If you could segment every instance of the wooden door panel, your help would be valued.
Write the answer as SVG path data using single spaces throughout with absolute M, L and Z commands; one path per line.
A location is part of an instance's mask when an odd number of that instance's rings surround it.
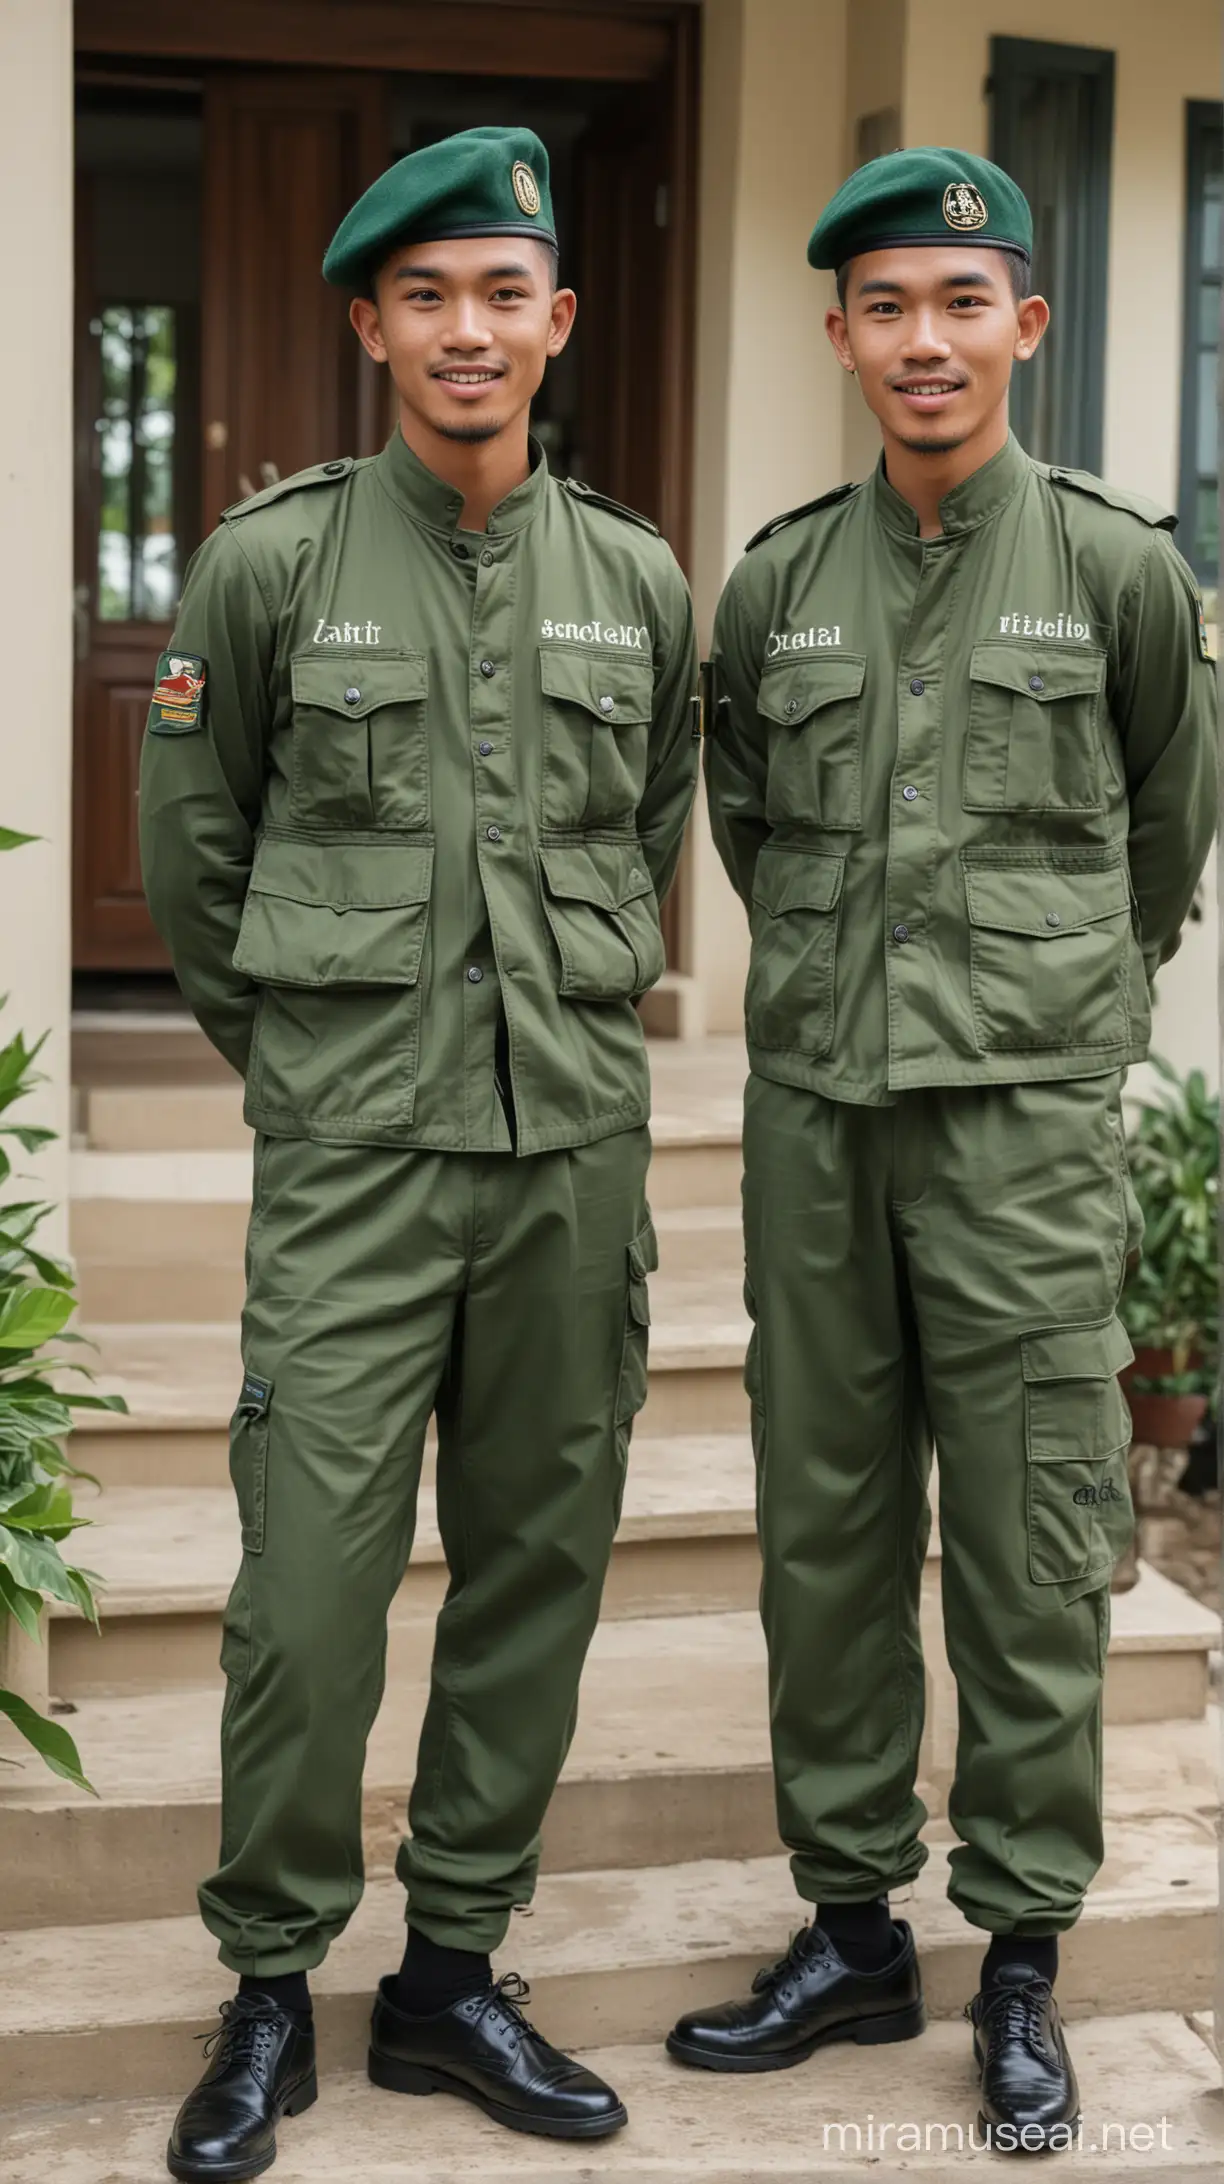
M 205 103 L 204 343 L 202 365 L 205 530 L 212 529 L 225 508 L 271 480 L 337 455 L 374 452 L 383 437 L 380 373 L 364 355 L 347 321 L 348 296 L 322 282 L 320 267 L 326 245 L 347 209 L 383 163 L 384 129 L 382 85 L 373 77 L 293 73 L 271 75 L 220 74 L 208 84 Z
M 166 626 L 126 624 L 119 630 L 103 630 L 95 639 L 88 676 L 81 687 L 75 744 L 74 817 L 74 965 L 80 969 L 150 970 L 166 968 L 169 959 L 149 920 L 140 874 L 137 795 L 140 752 L 156 660 L 171 635 Z

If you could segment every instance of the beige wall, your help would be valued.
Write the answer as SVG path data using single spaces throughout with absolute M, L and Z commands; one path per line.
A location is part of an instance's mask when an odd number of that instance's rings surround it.
M 42 1062 L 52 1081 L 18 1112 L 58 1129 L 61 1142 L 37 1157 L 36 1193 L 66 1202 L 68 1169 L 70 954 L 70 781 L 72 701 L 72 0 L 4 0 L 0 10 L 0 256 L 5 304 L 0 341 L 0 593 L 5 621 L 0 666 L 0 823 L 44 838 L 0 859 L 0 992 L 9 995 L 0 1018 L 0 1038 L 50 1031 Z M 44 1232 L 62 1247 L 67 1224 L 61 1215 L 57 1233 Z
M 699 239 L 694 590 L 702 642 L 706 642 L 719 591 L 752 531 L 770 516 L 821 491 L 841 475 L 841 397 L 839 370 L 824 338 L 823 317 L 833 284 L 805 267 L 806 244 L 817 213 L 842 178 L 845 68 L 845 0 L 705 0 L 703 40 L 701 222 Z M 698 981 L 707 1030 L 738 1030 L 747 953 L 746 922 L 715 857 L 701 814 L 692 849 L 692 968 Z

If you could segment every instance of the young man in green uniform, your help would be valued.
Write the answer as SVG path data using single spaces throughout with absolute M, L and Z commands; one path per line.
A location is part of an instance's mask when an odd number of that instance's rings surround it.
M 828 2037 L 887 2042 L 922 2031 L 923 2005 L 912 1936 L 886 1902 L 924 1863 L 915 1780 L 924 1703 L 918 1613 L 932 1438 L 939 1451 L 944 1619 L 961 1704 L 949 1894 L 991 1938 L 973 2011 L 984 2120 L 1003 2147 L 1066 2144 L 1078 2099 L 1052 1993 L 1060 1933 L 1073 1924 L 1101 1857 L 1101 1696 L 1112 1563 L 1130 1532 L 1127 1413 L 1116 1375 L 1132 1353 L 1115 1308 L 1140 1225 L 1126 1173 L 1119 1099 L 1124 1070 L 1147 1051 L 1151 976 L 1173 952 L 1214 832 L 1215 695 L 1197 593 L 1160 510 L 1085 475 L 1034 463 L 1008 434 L 1009 374 L 1036 349 L 1050 314 L 1029 288 L 1030 209 L 1007 175 L 956 150 L 920 149 L 874 161 L 852 176 L 818 221 L 808 260 L 839 275 L 828 334 L 880 424 L 884 456 L 873 477 L 769 524 L 731 577 L 717 614 L 708 788 L 716 842 L 751 919 L 744 1189 L 748 1304 L 756 1322 L 747 1368 L 757 1459 L 774 1759 L 781 1830 L 815 1919 L 747 2003 L 687 2017 L 668 2043 L 681 2060 L 715 2069 L 765 2070 L 796 2062 Z
M 565 347 L 576 301 L 557 285 L 547 153 L 530 131 L 480 128 L 410 156 L 383 175 L 345 219 L 324 262 L 326 277 L 358 291 L 350 315 L 367 351 L 391 365 L 400 422 L 377 459 L 329 461 L 233 508 L 194 560 L 150 712 L 142 774 L 142 845 L 148 897 L 189 1005 L 246 1083 L 246 1115 L 257 1131 L 240 1396 L 231 1441 L 245 1552 L 224 1625 L 223 1836 L 218 1870 L 200 1889 L 201 1912 L 238 1984 L 210 2070 L 179 2112 L 168 2157 L 178 2178 L 246 2178 L 273 2159 L 275 2123 L 316 2095 L 308 1982 L 362 1891 L 361 1783 L 366 1739 L 382 1696 L 387 1614 L 408 1559 L 427 1422 L 437 1414 L 439 1517 L 450 1571 L 399 1874 L 408 1891 L 408 1950 L 375 2004 L 369 2071 L 400 2092 L 457 2091 L 509 2126 L 564 2137 L 599 2137 L 626 2120 L 615 2092 L 545 2042 L 521 2014 L 522 1986 L 491 1981 L 488 1955 L 535 1886 L 540 1825 L 572 1734 L 579 1682 L 619 1514 L 631 1421 L 646 1395 L 647 1275 L 657 1255 L 645 1194 L 649 1076 L 635 1000 L 664 968 L 657 906 L 672 879 L 695 784 L 693 629 L 685 582 L 654 527 L 578 484 L 552 481 L 527 419 L 547 359 Z

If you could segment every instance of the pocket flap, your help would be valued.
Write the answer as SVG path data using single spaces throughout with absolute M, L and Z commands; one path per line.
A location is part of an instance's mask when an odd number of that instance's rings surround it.
M 1042 644 L 989 639 L 975 644 L 971 656 L 971 678 L 976 682 L 989 683 L 1038 702 L 1046 703 L 1077 695 L 1093 695 L 1101 691 L 1107 658 L 1103 651 L 1077 646 L 1054 650 Z
M 653 669 L 648 660 L 610 659 L 601 654 L 543 646 L 539 650 L 541 682 L 544 693 L 579 705 L 612 728 L 647 723 L 652 719 L 654 687 Z
M 965 869 L 969 922 L 974 926 L 1053 942 L 1094 922 L 1130 911 L 1128 875 L 1121 864 L 1103 868 L 1025 864 L 967 864 Z
M 291 663 L 291 686 L 294 703 L 305 703 L 351 718 L 361 718 L 382 705 L 420 700 L 428 694 L 428 662 L 423 654 L 415 653 L 366 655 L 322 650 L 294 657 Z M 348 691 L 357 691 L 356 698 L 345 698 Z
M 846 858 L 798 851 L 767 851 L 761 852 L 755 869 L 753 899 L 773 917 L 803 909 L 829 912 L 836 906 L 841 892 Z
M 802 662 L 766 671 L 759 688 L 757 706 L 763 716 L 785 726 L 800 725 L 821 707 L 833 702 L 857 697 L 861 692 L 865 674 L 866 658 L 862 655 L 838 653 L 806 658 Z
M 658 1268 L 658 1245 L 652 1217 L 648 1214 L 642 1226 L 630 1244 L 629 1249 L 630 1266 L 635 1279 L 644 1280 Z
M 578 901 L 611 911 L 652 891 L 652 883 L 640 850 L 636 845 L 611 842 L 591 842 L 562 847 L 542 847 L 539 856 L 548 891 L 556 899 Z
M 1026 1334 L 1021 1339 L 1023 1374 L 1025 1381 L 1113 1380 L 1133 1358 L 1133 1348 L 1122 1322 L 1115 1316 L 1102 1323 L 1065 1327 Z
M 401 841 L 368 843 L 304 841 L 265 835 L 257 848 L 249 892 L 336 911 L 396 908 L 426 903 L 430 896 L 434 850 L 431 844 L 406 844 Z

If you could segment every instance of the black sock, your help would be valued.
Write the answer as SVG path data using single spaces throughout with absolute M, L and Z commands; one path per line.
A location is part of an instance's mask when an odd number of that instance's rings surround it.
M 399 2008 L 409 2015 L 435 2015 L 468 1996 L 486 1992 L 493 1985 L 489 1955 L 438 1945 L 410 1925 L 402 1964 L 395 1983 L 393 1999 Z
M 275 2002 L 279 2007 L 298 2014 L 311 2014 L 312 2008 L 306 1971 L 300 1971 L 284 1975 L 240 1975 L 239 1995 L 263 1995 Z
M 816 1922 L 830 1938 L 845 1963 L 854 1970 L 869 1972 L 881 1969 L 890 1961 L 897 1949 L 897 1940 L 889 1908 L 887 1895 L 867 1900 L 816 1905 Z
M 982 1963 L 981 1984 L 983 1989 L 996 1981 L 1001 1970 L 1028 1967 L 1040 1978 L 1053 1985 L 1058 1969 L 1058 1935 L 1039 1936 L 1025 1935 L 996 1935 L 992 1939 Z

